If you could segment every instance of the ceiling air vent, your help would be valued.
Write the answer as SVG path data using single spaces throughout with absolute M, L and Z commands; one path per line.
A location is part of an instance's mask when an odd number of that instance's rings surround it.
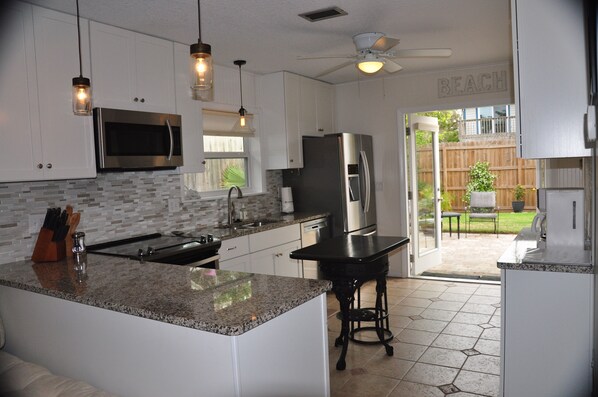
M 311 22 L 314 22 L 346 15 L 348 13 L 337 6 L 327 8 L 313 11 L 305 13 L 299 14 L 299 16 Z

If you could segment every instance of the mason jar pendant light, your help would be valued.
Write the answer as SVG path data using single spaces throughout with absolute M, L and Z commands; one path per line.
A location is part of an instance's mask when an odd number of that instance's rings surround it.
M 213 68 L 211 50 L 211 45 L 201 42 L 201 25 L 200 0 L 198 0 L 198 24 L 199 30 L 198 42 L 191 45 L 190 48 L 190 52 L 191 56 L 194 61 L 192 85 L 193 99 L 205 101 L 212 101 L 213 73 Z
M 75 115 L 79 115 L 86 116 L 91 114 L 92 106 L 92 99 L 90 82 L 90 78 L 83 77 L 82 72 L 81 40 L 80 29 L 79 0 L 76 0 L 77 18 L 78 43 L 79 63 L 80 75 L 72 79 L 72 99 L 73 111 Z
M 242 78 L 241 67 L 246 64 L 246 60 L 235 60 L 233 63 L 239 67 L 240 85 L 240 91 L 241 107 L 239 110 L 239 126 L 242 128 L 246 128 L 247 124 L 246 115 L 246 111 L 243 106 L 242 82 Z

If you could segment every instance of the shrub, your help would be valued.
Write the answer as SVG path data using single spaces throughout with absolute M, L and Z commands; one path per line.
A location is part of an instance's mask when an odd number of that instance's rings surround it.
M 521 184 L 517 184 L 513 191 L 514 199 L 514 201 L 523 201 L 525 196 L 525 192 L 526 190 Z
M 469 177 L 469 181 L 467 185 L 464 200 L 468 205 L 470 201 L 471 192 L 488 192 L 495 191 L 494 183 L 497 176 L 489 171 L 490 166 L 488 162 L 482 162 L 478 161 L 472 166 L 470 166 Z

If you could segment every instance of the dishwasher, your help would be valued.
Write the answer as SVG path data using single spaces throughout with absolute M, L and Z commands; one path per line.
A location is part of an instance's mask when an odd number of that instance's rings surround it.
M 330 238 L 330 229 L 328 217 L 325 217 L 301 223 L 301 244 L 302 248 L 315 244 Z M 318 263 L 317 261 L 313 261 L 303 260 L 303 277 L 313 279 L 322 279 L 323 277 L 319 274 Z

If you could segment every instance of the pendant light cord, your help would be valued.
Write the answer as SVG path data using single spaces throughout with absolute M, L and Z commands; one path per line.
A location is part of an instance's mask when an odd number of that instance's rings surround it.
M 200 4 L 200 0 L 198 0 L 198 5 L 197 10 L 198 8 L 198 42 L 201 43 L 201 21 Z
M 82 77 L 82 65 L 81 44 L 80 24 L 79 5 L 79 0 L 76 0 L 77 18 L 78 41 L 79 56 L 80 76 L 78 77 Z
M 239 65 L 240 84 L 240 88 L 241 102 L 241 108 L 243 108 L 243 101 L 242 84 L 242 79 L 241 66 L 243 65 Z

